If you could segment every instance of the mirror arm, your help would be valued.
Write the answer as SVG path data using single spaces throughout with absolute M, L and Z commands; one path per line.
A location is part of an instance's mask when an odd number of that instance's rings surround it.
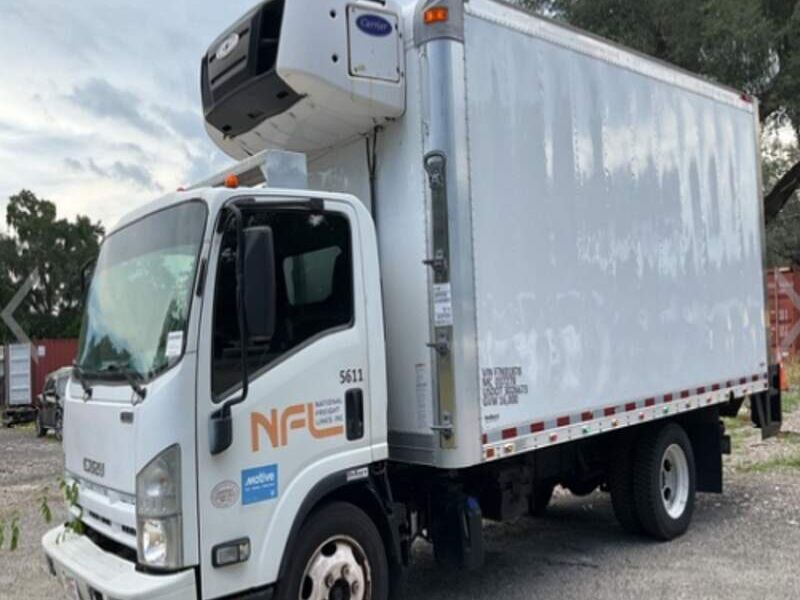
M 233 438 L 231 408 L 245 400 L 249 390 L 249 378 L 247 362 L 247 351 L 249 344 L 245 303 L 244 258 L 244 246 L 243 217 L 241 211 L 234 203 L 227 207 L 231 212 L 236 224 L 237 243 L 236 268 L 236 284 L 238 323 L 240 335 L 242 389 L 239 395 L 226 401 L 221 408 L 210 415 L 209 430 L 210 451 L 212 455 L 220 454 L 230 447 Z
M 86 277 L 86 273 L 90 267 L 96 266 L 97 257 L 92 257 L 83 263 L 80 268 L 79 274 L 80 278 L 81 290 L 81 295 L 85 296 L 88 287 Z

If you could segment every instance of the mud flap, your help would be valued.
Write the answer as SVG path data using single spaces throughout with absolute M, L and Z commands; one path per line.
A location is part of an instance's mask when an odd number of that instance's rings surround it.
M 761 429 L 762 440 L 775 436 L 779 433 L 782 423 L 782 407 L 781 400 L 780 371 L 778 365 L 772 365 L 769 371 L 769 390 L 754 395 L 750 398 L 751 414 L 751 420 L 754 425 Z

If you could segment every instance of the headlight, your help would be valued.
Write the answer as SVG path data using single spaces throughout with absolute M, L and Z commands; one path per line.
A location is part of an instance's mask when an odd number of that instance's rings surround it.
M 136 499 L 138 559 L 141 564 L 151 567 L 167 569 L 175 569 L 181 567 L 183 561 L 182 550 L 181 487 L 181 471 L 180 448 L 177 444 L 166 449 L 141 470 L 136 479 Z

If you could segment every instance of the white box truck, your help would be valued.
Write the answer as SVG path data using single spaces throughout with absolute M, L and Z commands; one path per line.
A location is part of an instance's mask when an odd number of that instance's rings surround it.
M 187 598 L 386 599 L 417 538 L 429 540 L 440 563 L 477 568 L 483 559 L 481 519 L 507 520 L 544 511 L 556 484 L 580 495 L 603 488 L 624 528 L 668 541 L 688 529 L 696 492 L 722 492 L 722 455 L 731 448 L 719 416 L 735 414 L 749 398 L 753 422 L 769 436 L 780 426 L 780 398 L 767 348 L 756 100 L 583 33 L 491 0 L 266 0 L 222 34 L 202 60 L 202 99 L 208 133 L 225 152 L 242 161 L 230 171 L 137 209 L 106 236 L 89 286 L 80 347 L 65 411 L 66 477 L 80 492 L 71 510 L 84 529 L 80 536 L 57 527 L 42 539 L 48 567 L 77 599 Z

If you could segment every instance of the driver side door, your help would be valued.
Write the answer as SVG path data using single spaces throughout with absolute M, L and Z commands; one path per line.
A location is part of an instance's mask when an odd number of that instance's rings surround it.
M 204 597 L 216 597 L 272 583 L 277 579 L 283 551 L 298 510 L 315 485 L 333 475 L 359 469 L 371 462 L 368 344 L 361 244 L 356 212 L 347 203 L 326 201 L 324 211 L 314 213 L 306 209 L 258 207 L 244 214 L 245 227 L 271 227 L 274 246 L 274 265 L 276 286 L 275 331 L 271 339 L 251 339 L 246 350 L 250 387 L 246 400 L 232 408 L 233 444 L 216 457 L 209 453 L 208 417 L 241 389 L 241 345 L 237 322 L 237 301 L 235 279 L 236 247 L 234 231 L 226 230 L 213 243 L 211 259 L 198 360 L 198 478 L 201 568 Z M 227 566 L 215 566 L 214 549 L 245 539 L 251 548 L 247 560 Z

